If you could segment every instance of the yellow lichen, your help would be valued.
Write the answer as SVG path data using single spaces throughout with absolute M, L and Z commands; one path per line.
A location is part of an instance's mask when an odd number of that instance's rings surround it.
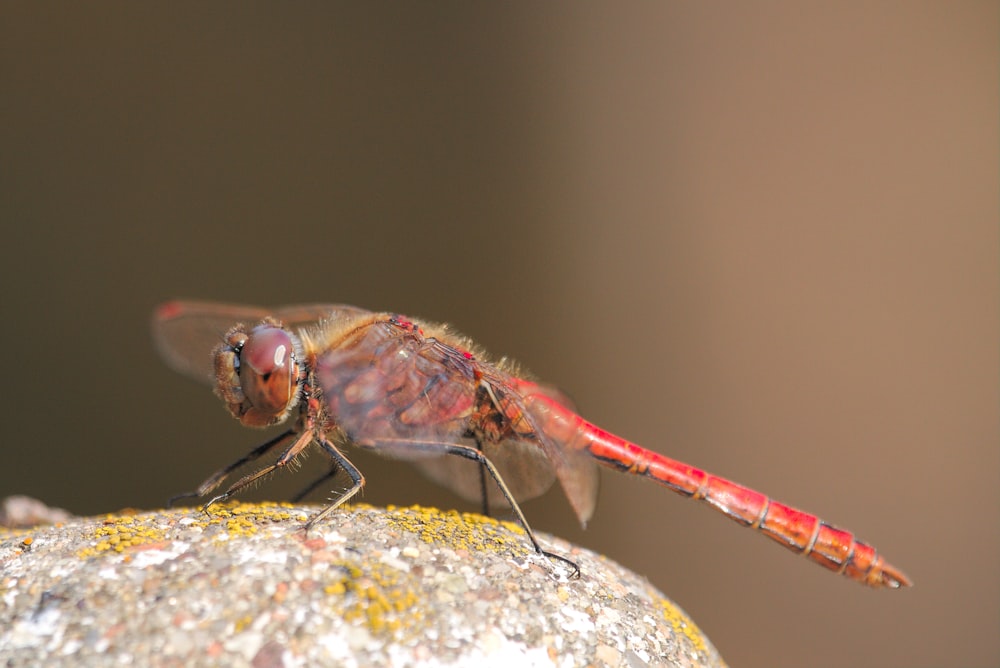
M 662 613 L 664 620 L 668 622 L 676 632 L 683 635 L 689 639 L 695 649 L 700 652 L 706 652 L 707 648 L 703 634 L 689 617 L 671 602 L 665 599 L 657 598 L 656 602 Z
M 415 505 L 402 510 L 389 505 L 387 519 L 393 527 L 418 535 L 423 542 L 472 551 L 489 551 L 500 554 L 515 553 L 524 556 L 530 549 L 530 545 L 525 541 L 523 528 L 511 522 L 503 522 L 474 513 L 460 513 L 454 510 L 446 511 Z
M 79 557 L 91 557 L 101 553 L 123 552 L 127 549 L 164 540 L 164 532 L 156 523 L 161 520 L 161 515 L 119 515 L 109 514 L 104 519 L 102 525 L 92 532 L 96 542 L 93 546 L 77 551 Z M 229 502 L 212 506 L 202 518 L 189 524 L 196 527 L 223 526 L 228 537 L 255 535 L 263 523 L 285 521 L 299 516 L 289 511 L 295 507 L 290 504 Z
M 239 633 L 246 629 L 252 623 L 253 619 L 250 615 L 246 615 L 234 621 L 234 629 L 235 633 Z
M 332 563 L 331 571 L 339 573 L 341 577 L 323 587 L 326 593 L 336 597 L 337 612 L 347 621 L 365 624 L 373 634 L 387 633 L 394 635 L 400 632 L 409 632 L 413 635 L 419 635 L 424 619 L 422 609 L 417 605 L 422 599 L 408 575 L 379 562 L 369 562 L 361 564 L 340 561 Z
M 212 526 L 223 526 L 226 530 L 225 537 L 218 537 L 223 540 L 234 537 L 254 535 L 258 532 L 261 524 L 267 522 L 277 522 L 286 521 L 300 516 L 288 511 L 295 507 L 287 503 L 275 503 L 271 502 L 251 503 L 235 501 L 225 503 L 215 504 L 206 510 L 204 521 L 195 522 L 195 526 L 205 527 Z
M 102 525 L 94 530 L 92 535 L 96 542 L 93 546 L 79 550 L 76 556 L 83 557 L 90 557 L 107 552 L 123 553 L 126 549 L 161 541 L 165 538 L 162 529 L 154 525 L 151 517 L 122 516 L 108 515 L 104 520 Z
M 347 621 L 364 624 L 372 633 L 397 635 L 404 632 L 418 635 L 424 624 L 423 610 L 420 604 L 424 599 L 417 578 L 379 561 L 369 559 L 363 562 L 333 561 L 329 572 L 337 574 L 337 578 L 324 586 L 323 591 L 335 599 L 339 614 Z M 383 517 L 392 528 L 415 534 L 425 543 L 470 551 L 489 551 L 506 554 L 527 554 L 531 548 L 524 538 L 524 532 L 519 526 L 474 514 L 415 506 L 404 508 L 388 506 Z M 357 512 L 367 510 L 367 506 L 359 505 L 348 508 L 343 512 Z

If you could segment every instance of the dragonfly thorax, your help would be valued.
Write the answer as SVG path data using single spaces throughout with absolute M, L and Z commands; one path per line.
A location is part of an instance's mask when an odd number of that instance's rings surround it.
M 283 421 L 297 404 L 304 375 L 301 367 L 302 347 L 297 337 L 272 319 L 266 319 L 247 333 L 245 326 L 239 325 L 227 332 L 224 342 L 217 347 L 214 353 L 214 362 L 216 381 L 215 393 L 223 399 L 232 415 L 246 426 L 265 427 Z

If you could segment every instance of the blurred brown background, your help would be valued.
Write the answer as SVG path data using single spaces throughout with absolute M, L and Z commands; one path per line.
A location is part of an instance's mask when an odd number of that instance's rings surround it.
M 912 591 L 873 592 L 834 576 L 658 486 L 606 472 L 598 514 L 583 533 L 558 492 L 524 506 L 533 524 L 598 550 L 645 575 L 692 614 L 734 666 L 996 666 L 1000 661 L 1000 440 L 998 436 L 998 11 L 994 2 L 809 4 L 777 2 L 703 7 L 688 3 L 529 6 L 274 4 L 68 7 L 5 3 L 0 11 L 0 219 L 3 223 L 4 417 L 0 494 L 27 493 L 80 513 L 156 507 L 261 440 L 232 421 L 209 391 L 167 371 L 151 350 L 146 319 L 156 303 L 175 296 L 266 304 L 334 300 L 445 321 L 566 389 L 592 421 L 652 448 L 745 483 L 857 531 L 915 579 Z M 357 457 L 370 482 L 365 501 L 468 507 L 401 464 Z M 256 497 L 282 497 L 303 480 L 273 480 Z

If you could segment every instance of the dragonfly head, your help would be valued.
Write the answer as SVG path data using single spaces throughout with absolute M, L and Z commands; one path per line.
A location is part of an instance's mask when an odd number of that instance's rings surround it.
M 216 348 L 214 355 L 216 382 L 215 392 L 226 404 L 230 412 L 246 426 L 265 427 L 283 421 L 297 404 L 304 376 L 301 365 L 302 351 L 299 339 L 273 319 L 266 319 L 249 331 L 241 324 L 226 333 L 225 341 Z

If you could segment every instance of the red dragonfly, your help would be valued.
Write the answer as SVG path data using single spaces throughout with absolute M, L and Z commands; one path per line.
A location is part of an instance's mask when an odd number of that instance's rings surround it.
M 557 478 L 581 523 L 586 524 L 595 509 L 599 465 L 648 478 L 686 496 L 704 501 L 738 523 L 755 529 L 789 549 L 800 553 L 826 568 L 873 587 L 897 588 L 911 585 L 907 576 L 884 560 L 871 545 L 813 515 L 774 501 L 761 493 L 633 444 L 583 419 L 559 390 L 521 377 L 515 365 L 507 360 L 491 361 L 474 343 L 443 326 L 345 305 L 325 304 L 291 306 L 274 310 L 203 302 L 173 301 L 157 308 L 152 329 L 161 354 L 175 370 L 211 384 L 234 417 L 246 426 L 264 428 L 295 417 L 293 426 L 212 475 L 190 496 L 204 496 L 216 490 L 233 471 L 282 445 L 284 449 L 274 462 L 234 482 L 203 506 L 207 508 L 290 463 L 314 443 L 332 459 L 331 471 L 308 487 L 300 497 L 344 469 L 353 485 L 306 523 L 307 530 L 364 487 L 364 477 L 342 452 L 347 444 L 412 461 L 425 475 L 469 500 L 482 500 L 485 513 L 492 502 L 508 504 L 537 552 L 577 567 L 568 559 L 542 550 L 517 503 L 543 494 Z

